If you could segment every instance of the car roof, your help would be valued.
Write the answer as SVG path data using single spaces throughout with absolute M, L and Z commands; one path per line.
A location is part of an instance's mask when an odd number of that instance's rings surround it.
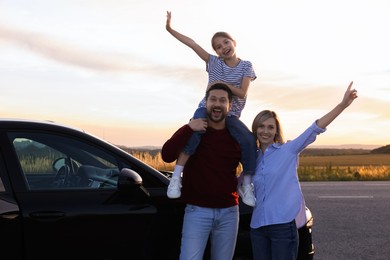
M 102 143 L 127 154 L 130 154 L 119 146 L 108 141 L 100 137 L 95 135 L 80 128 L 75 127 L 61 123 L 48 120 L 29 119 L 21 118 L 0 118 L 0 130 L 6 128 L 11 129 L 9 128 L 18 129 L 38 129 L 43 130 L 41 129 L 57 131 L 65 133 L 75 133 L 79 135 L 83 136 L 91 141 L 91 138 L 99 141 Z
M 9 128 L 18 129 L 40 129 L 57 131 L 65 133 L 65 132 L 70 133 L 76 133 L 83 136 L 87 138 L 93 138 L 116 148 L 122 150 L 116 145 L 95 135 L 80 128 L 75 127 L 57 122 L 49 120 L 26 119 L 20 118 L 0 118 L 0 130 L 6 128 L 11 129 Z
M 0 124 L 5 125 L 11 126 L 24 125 L 28 125 L 32 126 L 34 125 L 38 125 L 43 126 L 41 125 L 52 126 L 58 126 L 64 128 L 75 130 L 77 131 L 86 133 L 86 131 L 80 128 L 75 127 L 50 120 L 40 120 L 34 119 L 14 118 L 0 118 Z

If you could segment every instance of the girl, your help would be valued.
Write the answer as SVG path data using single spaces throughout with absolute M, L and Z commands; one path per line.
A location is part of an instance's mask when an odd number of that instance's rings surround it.
M 215 33 L 211 40 L 212 46 L 218 57 L 207 52 L 192 39 L 178 32 L 171 27 L 171 12 L 167 11 L 166 30 L 175 38 L 195 51 L 195 52 L 206 64 L 206 70 L 208 73 L 208 88 L 212 83 L 221 82 L 227 84 L 233 93 L 233 98 L 232 107 L 226 120 L 226 126 L 231 134 L 241 147 L 241 158 L 243 166 L 243 175 L 242 182 L 238 187 L 238 192 L 244 203 L 254 207 L 255 200 L 251 178 L 255 171 L 256 142 L 250 131 L 239 119 L 242 111 L 245 106 L 248 89 L 250 84 L 256 77 L 251 62 L 243 60 L 237 57 L 235 49 L 236 43 L 234 39 L 226 32 L 219 32 Z M 189 141 L 187 145 L 178 157 L 170 183 L 168 187 L 167 194 L 168 198 L 177 198 L 181 196 L 181 177 L 184 166 L 190 155 L 195 151 L 201 137 L 202 132 L 194 132 L 193 136 Z M 203 98 L 194 114 L 193 118 L 206 118 L 205 98 Z M 205 120 L 204 130 L 208 127 Z

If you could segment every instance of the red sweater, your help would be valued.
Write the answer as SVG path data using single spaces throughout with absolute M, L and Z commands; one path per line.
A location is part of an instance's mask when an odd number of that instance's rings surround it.
M 220 130 L 216 130 L 212 128 L 207 128 L 195 153 L 190 157 L 185 166 L 183 172 L 183 176 L 182 199 L 187 203 L 203 207 L 216 208 L 221 208 L 230 207 L 238 204 L 237 185 L 236 169 L 238 166 L 241 157 L 240 146 L 229 133 L 226 129 Z M 193 131 L 187 124 L 176 131 L 172 137 L 164 144 L 161 151 L 164 162 L 171 162 L 175 161 L 182 150 L 193 133 Z

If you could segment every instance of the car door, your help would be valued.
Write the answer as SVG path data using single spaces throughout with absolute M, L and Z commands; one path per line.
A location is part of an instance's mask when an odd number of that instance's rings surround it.
M 13 191 L 18 202 L 22 218 L 23 250 L 25 259 L 76 259 L 117 259 L 126 255 L 130 259 L 151 259 L 152 246 L 159 244 L 155 237 L 160 238 L 163 245 L 168 244 L 169 237 L 163 238 L 167 229 L 165 221 L 174 209 L 172 205 L 168 207 L 161 203 L 161 199 L 148 198 L 147 194 L 143 197 L 131 192 L 125 193 L 118 192 L 118 177 L 121 169 L 125 168 L 132 169 L 132 163 L 105 146 L 101 146 L 98 141 L 94 142 L 84 139 L 80 136 L 76 136 L 53 132 L 32 130 L 11 131 L 7 134 L 9 142 L 7 166 L 9 176 L 11 180 Z M 179 232 L 178 228 L 172 228 L 175 234 Z M 160 251 L 160 255 L 169 254 Z M 180 227 L 180 222 L 174 226 Z
M 6 173 L 6 168 L 4 162 L 4 157 L 0 146 L 0 259 L 21 259 L 22 243 L 22 239 L 20 235 L 22 227 L 19 208 L 15 199 L 11 192 L 10 185 L 8 177 Z

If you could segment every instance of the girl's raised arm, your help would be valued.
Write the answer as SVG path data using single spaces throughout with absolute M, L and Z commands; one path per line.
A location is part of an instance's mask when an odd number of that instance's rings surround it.
M 201 59 L 207 63 L 209 58 L 209 53 L 206 51 L 192 39 L 184 35 L 173 29 L 172 30 L 171 23 L 171 12 L 167 11 L 166 29 L 172 36 L 195 51 L 195 52 Z

